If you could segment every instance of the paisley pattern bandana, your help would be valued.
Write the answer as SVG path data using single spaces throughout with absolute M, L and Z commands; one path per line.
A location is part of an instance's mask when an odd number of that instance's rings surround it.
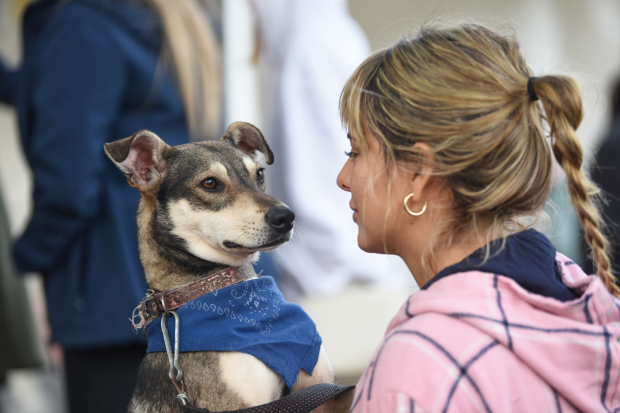
M 185 304 L 176 310 L 180 318 L 180 352 L 207 351 L 235 351 L 249 354 L 260 360 L 283 378 L 288 388 L 292 390 L 301 369 L 311 374 L 318 360 L 322 340 L 314 323 L 299 305 L 286 302 L 272 277 L 261 277 L 229 286 L 197 298 Z M 166 351 L 162 333 L 160 319 L 152 321 L 146 328 L 148 341 L 147 353 Z M 174 317 L 168 317 L 167 327 L 171 342 L 174 342 Z

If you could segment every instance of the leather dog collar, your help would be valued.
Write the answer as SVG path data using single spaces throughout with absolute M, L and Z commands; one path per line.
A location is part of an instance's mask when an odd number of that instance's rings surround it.
M 174 290 L 165 293 L 148 290 L 145 298 L 136 309 L 132 318 L 132 323 L 135 328 L 141 328 L 145 326 L 147 320 L 160 315 L 167 310 L 174 310 L 180 307 L 184 304 L 204 295 L 225 287 L 244 281 L 256 276 L 252 263 L 249 263 L 239 267 L 230 267 Z M 136 311 L 139 310 L 139 315 L 142 319 L 139 323 L 135 323 Z

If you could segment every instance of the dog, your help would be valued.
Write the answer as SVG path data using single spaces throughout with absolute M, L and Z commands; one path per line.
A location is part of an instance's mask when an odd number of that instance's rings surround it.
M 261 251 L 272 251 L 291 239 L 294 229 L 294 214 L 286 205 L 265 193 L 264 167 L 257 161 L 257 152 L 262 153 L 267 164 L 273 164 L 274 156 L 260 131 L 250 123 L 236 122 L 230 126 L 220 141 L 193 143 L 171 147 L 151 131 L 141 130 L 128 138 L 105 144 L 105 153 L 125 175 L 129 183 L 141 193 L 137 221 L 140 256 L 148 285 L 154 292 L 166 292 L 180 288 L 230 267 L 247 266 L 256 261 Z M 253 355 L 235 351 L 197 351 L 181 353 L 179 358 L 189 399 L 193 406 L 216 412 L 256 406 L 279 399 L 290 392 L 282 377 Z M 133 413 L 154 412 L 162 413 L 182 411 L 169 375 L 170 367 L 166 352 L 151 352 L 146 355 L 140 367 L 138 381 L 128 410 Z M 325 352 L 321 346 L 316 364 L 310 375 L 303 369 L 299 371 L 292 392 L 319 383 L 336 383 L 335 377 Z M 348 412 L 352 391 L 315 409 L 315 412 Z M 157 317 L 150 317 L 145 323 L 151 323 Z

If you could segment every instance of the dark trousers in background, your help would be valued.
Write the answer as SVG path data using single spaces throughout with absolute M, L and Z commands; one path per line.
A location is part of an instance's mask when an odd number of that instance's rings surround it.
M 68 395 L 69 413 L 126 413 L 129 402 L 137 382 L 139 366 L 146 353 L 146 345 L 129 345 L 116 347 L 74 350 L 65 349 L 65 371 Z

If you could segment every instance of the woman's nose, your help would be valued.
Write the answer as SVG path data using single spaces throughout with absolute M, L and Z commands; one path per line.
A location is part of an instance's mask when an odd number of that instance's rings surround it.
M 339 188 L 347 192 L 350 192 L 349 186 L 350 172 L 349 170 L 348 172 L 349 166 L 349 160 L 347 160 L 337 177 L 337 184 Z

